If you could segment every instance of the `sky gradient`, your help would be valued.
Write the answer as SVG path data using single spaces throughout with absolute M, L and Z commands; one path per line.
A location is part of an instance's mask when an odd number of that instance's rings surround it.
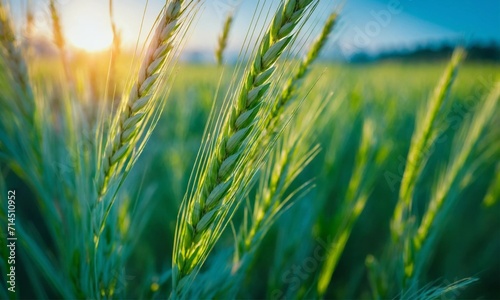
M 493 41 L 500 44 L 500 1 L 496 0 L 473 1 L 469 0 L 442 0 L 438 1 L 422 0 L 347 0 L 341 15 L 341 23 L 337 26 L 331 48 L 349 54 L 361 51 L 374 52 L 417 45 L 431 41 L 460 40 L 466 43 L 478 41 L 485 43 Z M 191 51 L 209 52 L 213 49 L 225 16 L 231 9 L 236 9 L 236 19 L 230 38 L 229 49 L 237 52 L 241 46 L 258 2 L 253 0 L 208 0 L 194 26 L 186 48 Z M 102 35 L 110 35 L 108 1 L 104 0 L 58 0 L 65 32 L 69 36 L 83 35 L 82 30 L 97 32 Z M 114 6 L 116 22 L 122 33 L 125 45 L 132 47 L 137 41 L 142 18 L 145 11 L 142 38 L 146 35 L 165 0 L 150 0 L 146 8 L 146 0 L 115 0 Z M 37 33 L 47 35 L 50 31 L 50 22 L 47 6 L 48 0 L 32 0 L 34 9 Z M 317 11 L 312 17 L 312 23 L 320 24 L 340 1 L 321 0 Z M 18 21 L 25 6 L 26 0 L 16 0 L 10 2 Z M 267 1 L 268 6 L 275 7 L 279 1 Z

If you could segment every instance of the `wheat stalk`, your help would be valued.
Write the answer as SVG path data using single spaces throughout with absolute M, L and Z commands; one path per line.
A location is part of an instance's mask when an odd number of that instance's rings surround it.
M 98 194 L 100 199 L 107 192 L 108 184 L 114 173 L 120 173 L 120 168 L 127 159 L 130 152 L 133 148 L 136 140 L 142 129 L 142 125 L 144 120 L 154 107 L 151 102 L 152 97 L 157 88 L 156 85 L 165 61 L 173 46 L 173 37 L 177 31 L 180 25 L 179 21 L 183 11 L 183 0 L 172 0 L 167 3 L 162 17 L 147 49 L 146 56 L 142 63 L 139 72 L 126 103 L 120 112 L 116 128 L 111 134 L 107 144 L 101 167 L 101 175 L 97 187 Z
M 11 21 L 6 7 L 2 1 L 0 1 L 0 53 L 2 63 L 6 65 L 12 77 L 12 84 L 14 85 L 17 95 L 19 98 L 14 104 L 15 107 L 23 116 L 30 124 L 33 117 L 34 104 L 33 95 L 29 79 L 27 67 L 21 51 L 18 45 Z
M 325 45 L 337 19 L 338 13 L 334 11 L 327 19 L 320 34 L 316 38 L 303 59 L 294 75 L 287 82 L 277 101 L 275 101 L 271 111 L 267 117 L 268 122 L 265 127 L 268 131 L 272 133 L 277 125 L 279 119 L 283 112 L 283 109 L 294 96 L 299 84 L 306 76 L 310 68 Z M 269 191 L 265 193 L 266 195 L 261 202 L 257 201 L 255 209 L 254 222 L 244 242 L 248 247 L 259 229 L 264 215 L 269 211 L 272 202 L 278 201 L 283 195 L 283 186 L 278 181 L 283 180 L 287 183 L 285 166 L 289 164 L 293 154 L 294 143 L 293 142 L 287 146 L 291 149 L 282 152 L 281 163 L 277 163 L 268 187 Z M 311 113 L 314 117 L 306 121 L 311 126 L 319 113 L 320 108 L 315 103 Z M 303 125 L 303 134 L 310 134 L 311 128 Z M 269 135 L 263 138 L 265 143 L 270 142 Z M 284 179 L 277 175 L 275 174 L 283 174 Z M 295 136 L 295 139 L 299 140 L 299 136 Z M 318 114 L 312 114 L 316 110 Z
M 335 232 L 335 236 L 328 245 L 328 252 L 326 260 L 321 267 L 316 287 L 319 297 L 324 297 L 331 282 L 332 276 L 335 270 L 339 260 L 344 250 L 353 228 L 364 209 L 371 192 L 377 173 L 375 169 L 381 167 L 384 163 L 390 150 L 380 145 L 377 137 L 375 121 L 369 117 L 364 117 L 362 133 L 360 144 L 356 153 L 354 169 L 348 184 L 345 196 L 336 216 L 336 222 L 334 222 L 330 232 Z
M 59 13 L 56 7 L 55 0 L 50 0 L 49 5 L 49 10 L 51 15 L 53 31 L 53 36 L 55 45 L 61 50 L 59 51 L 64 51 L 66 45 L 63 33 L 62 32 L 62 27 L 61 25 Z
M 189 279 L 189 275 L 202 264 L 208 253 L 220 234 L 215 228 L 221 224 L 234 199 L 229 197 L 224 201 L 237 178 L 234 171 L 236 166 L 244 164 L 240 159 L 245 147 L 241 145 L 251 132 L 253 123 L 262 103 L 270 84 L 269 80 L 275 71 L 275 63 L 285 49 L 293 39 L 292 33 L 313 0 L 290 0 L 281 4 L 268 30 L 264 36 L 249 71 L 245 75 L 238 95 L 228 113 L 226 120 L 222 126 L 221 135 L 214 152 L 209 158 L 205 171 L 196 195 L 188 200 L 181 209 L 180 220 L 176 232 L 176 242 L 174 248 L 174 269 L 173 280 L 175 293 L 179 293 Z
M 316 129 L 317 121 L 321 113 L 321 109 L 324 108 L 324 97 L 316 98 L 310 110 L 304 110 L 296 119 L 283 136 L 281 146 L 276 149 L 275 153 L 275 157 L 265 174 L 261 183 L 261 187 L 255 201 L 250 227 L 248 229 L 243 227 L 240 233 L 238 243 L 239 248 L 235 258 L 235 267 L 241 268 L 242 263 L 246 264 L 249 258 L 258 247 L 261 241 L 271 226 L 276 220 L 290 200 L 300 192 L 309 188 L 311 183 L 309 182 L 292 192 L 285 199 L 285 195 L 294 181 L 303 170 L 316 157 L 320 150 L 319 145 L 314 144 L 312 136 Z
M 107 98 L 114 100 L 117 94 L 116 91 L 116 80 L 117 64 L 118 58 L 120 54 L 121 42 L 121 34 L 117 26 L 114 18 L 113 9 L 113 1 L 109 0 L 109 12 L 113 37 L 110 62 L 109 78 L 107 86 L 108 91 L 107 94 Z
M 431 148 L 436 138 L 443 128 L 439 128 L 437 124 L 440 116 L 441 107 L 446 99 L 452 85 L 459 66 L 465 55 L 465 51 L 459 47 L 453 54 L 452 58 L 440 80 L 425 110 L 425 116 L 418 120 L 417 127 L 412 139 L 402 180 L 399 192 L 399 197 L 391 223 L 391 230 L 393 237 L 398 241 L 405 231 L 405 227 L 404 220 L 408 217 L 411 207 L 415 186 L 418 179 L 424 167 L 427 158 L 431 152 Z
M 497 82 L 494 87 L 484 101 L 470 123 L 462 129 L 455 144 L 457 152 L 453 153 L 448 167 L 446 171 L 440 179 L 437 188 L 432 195 L 428 207 L 423 216 L 420 224 L 412 242 L 413 250 L 411 253 L 412 257 L 416 257 L 432 233 L 431 230 L 435 224 L 438 217 L 442 215 L 443 207 L 446 201 L 451 201 L 454 196 L 452 192 L 464 175 L 467 161 L 485 129 L 497 110 L 500 94 L 500 82 Z M 413 276 L 414 272 L 414 263 L 413 259 L 407 259 L 406 274 L 408 278 Z
M 258 248 L 271 227 L 278 219 L 294 202 L 308 193 L 313 187 L 313 180 L 309 180 L 296 188 L 291 186 L 308 165 L 313 161 L 320 151 L 320 144 L 315 144 L 313 135 L 317 129 L 317 122 L 324 106 L 325 98 L 317 97 L 312 103 L 311 110 L 302 110 L 296 115 L 292 123 L 280 137 L 278 145 L 271 154 L 271 158 L 267 161 L 267 165 L 263 167 L 259 188 L 255 197 L 253 210 L 248 206 L 245 210 L 245 216 L 236 238 L 232 267 L 221 270 L 220 264 L 212 262 L 211 267 L 196 278 L 207 282 L 207 288 L 189 295 L 189 298 L 214 299 L 235 298 L 245 278 L 248 274 Z M 215 273 L 218 275 L 216 280 L 212 274 Z M 220 259 L 226 259 L 223 254 Z M 253 211 L 249 217 L 249 211 Z
M 26 25 L 25 30 L 28 41 L 32 38 L 34 30 L 35 22 L 35 18 L 33 10 L 33 5 L 31 0 L 29 0 L 27 4 L 26 17 Z
M 51 17 L 52 23 L 52 31 L 53 35 L 54 43 L 59 50 L 62 64 L 64 69 L 64 73 L 69 83 L 71 90 L 73 87 L 73 80 L 66 50 L 66 42 L 62 31 L 62 27 L 60 17 L 54 0 L 50 0 L 49 5 L 49 9 Z
M 294 118 L 293 122 L 280 138 L 282 145 L 275 150 L 274 159 L 268 164 L 268 168 L 264 173 L 259 193 L 256 197 L 251 221 L 251 225 L 249 229 L 244 228 L 240 230 L 239 249 L 238 257 L 258 248 L 259 243 L 269 228 L 281 211 L 289 199 L 284 200 L 285 195 L 292 183 L 303 170 L 317 155 L 320 150 L 319 145 L 315 144 L 313 135 L 317 132 L 317 125 L 326 103 L 331 99 L 329 95 L 325 97 L 318 97 L 311 101 L 311 106 L 306 110 L 301 110 Z M 300 189 L 289 194 L 297 194 Z
M 231 26 L 233 22 L 234 17 L 234 13 L 232 10 L 226 17 L 224 23 L 222 32 L 218 39 L 218 42 L 217 47 L 215 53 L 216 60 L 219 65 L 223 65 L 223 58 L 224 52 L 227 46 L 227 43 Z
M 324 24 L 321 33 L 316 38 L 312 45 L 303 59 L 300 63 L 298 68 L 293 77 L 288 80 L 279 98 L 272 107 L 268 122 L 272 125 L 278 122 L 278 117 L 282 112 L 287 103 L 293 98 L 301 82 L 308 73 L 312 65 L 318 57 L 321 51 L 325 46 L 338 18 L 338 11 L 331 13 Z
M 296 95 L 296 90 L 300 87 L 302 82 L 308 74 L 311 67 L 328 41 L 329 36 L 335 26 L 338 16 L 338 12 L 336 11 L 329 15 L 320 33 L 316 38 L 306 54 L 300 63 L 296 71 L 290 79 L 286 83 L 280 95 L 278 95 L 277 100 L 271 103 L 271 108 L 269 114 L 265 116 L 263 128 L 266 128 L 261 137 L 262 145 L 270 145 L 279 133 L 278 127 L 285 108 Z M 266 147 L 259 147 L 255 153 L 253 153 L 254 157 L 255 158 L 263 155 L 261 151 L 262 149 L 266 149 Z M 287 122 L 284 122 L 285 127 Z

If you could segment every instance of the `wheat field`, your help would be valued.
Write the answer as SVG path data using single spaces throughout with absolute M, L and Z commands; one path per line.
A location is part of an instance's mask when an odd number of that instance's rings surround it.
M 0 276 L 0 299 L 496 299 L 500 297 L 500 102 L 499 61 L 470 60 L 467 47 L 458 46 L 444 59 L 350 63 L 329 60 L 321 55 L 335 44 L 339 21 L 343 18 L 342 4 L 324 0 L 259 1 L 235 59 L 228 48 L 235 33 L 233 26 L 239 15 L 236 9 L 225 14 L 213 45 L 213 61 L 200 62 L 184 59 L 185 47 L 206 10 L 205 1 L 167 0 L 135 52 L 124 44 L 113 7 L 118 3 L 109 2 L 110 29 L 113 36 L 110 46 L 101 52 L 77 51 L 66 33 L 59 1 L 46 1 L 52 55 L 41 54 L 31 31 L 35 12 L 28 8 L 21 19 L 13 17 L 12 2 L 0 0 Z

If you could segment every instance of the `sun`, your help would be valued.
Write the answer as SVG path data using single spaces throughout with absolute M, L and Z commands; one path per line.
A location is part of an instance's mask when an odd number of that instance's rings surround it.
M 69 42 L 74 46 L 80 49 L 91 52 L 101 51 L 109 48 L 112 43 L 113 38 L 111 30 L 108 23 L 100 22 L 90 21 L 83 23 L 75 23 L 67 29 L 67 37 Z
M 63 29 L 68 42 L 75 47 L 90 52 L 102 51 L 110 47 L 112 43 L 113 37 L 109 15 L 107 1 L 99 0 L 80 0 L 76 1 L 66 1 L 68 3 L 62 7 L 63 25 Z

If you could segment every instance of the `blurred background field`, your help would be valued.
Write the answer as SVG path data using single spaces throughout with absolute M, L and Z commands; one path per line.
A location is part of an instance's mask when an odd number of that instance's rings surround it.
M 336 95 L 326 104 L 326 108 L 339 106 L 332 115 L 323 116 L 326 125 L 317 132 L 315 139 L 321 146 L 321 153 L 301 175 L 302 182 L 313 177 L 317 186 L 284 214 L 284 225 L 280 226 L 281 219 L 265 239 L 240 296 L 246 298 L 258 298 L 270 295 L 264 283 L 273 274 L 272 261 L 279 258 L 289 268 L 302 263 L 318 240 L 327 240 L 331 234 L 327 224 L 334 214 L 345 192 L 355 164 L 354 155 L 361 139 L 361 119 L 368 116 L 372 119 L 378 146 L 389 154 L 383 163 L 371 162 L 371 176 L 376 180 L 365 209 L 357 222 L 332 280 L 329 296 L 339 299 L 369 297 L 370 292 L 365 265 L 367 255 L 381 256 L 389 240 L 389 220 L 397 200 L 401 176 L 414 127 L 416 113 L 429 96 L 446 64 L 446 60 L 438 60 L 431 63 L 394 60 L 377 63 L 365 63 L 356 65 L 323 63 L 315 67 L 307 84 L 314 83 L 308 97 L 313 98 L 329 90 Z M 127 290 L 135 292 L 144 281 L 153 280 L 164 270 L 169 269 L 177 213 L 199 148 L 205 124 L 216 93 L 220 74 L 224 72 L 221 91 L 228 83 L 231 67 L 222 68 L 208 64 L 182 64 L 175 69 L 175 81 L 163 115 L 144 152 L 127 181 L 127 195 L 139 201 L 148 200 L 148 215 L 139 217 L 145 225 L 126 270 Z M 442 235 L 428 260 L 428 270 L 422 280 L 428 282 L 445 283 L 472 276 L 479 277 L 479 281 L 459 292 L 458 298 L 478 298 L 491 299 L 500 297 L 498 287 L 500 275 L 500 203 L 486 204 L 485 197 L 489 187 L 498 183 L 493 182 L 494 175 L 498 174 L 499 152 L 483 163 L 477 172 L 471 175 L 469 186 L 461 192 L 457 203 L 448 214 Z M 432 155 L 419 186 L 423 192 L 417 194 L 416 211 L 417 215 L 424 211 L 427 198 L 435 183 L 436 177 L 452 151 L 452 141 L 459 127 L 475 112 L 477 104 L 498 75 L 499 62 L 471 62 L 463 64 L 449 98 L 451 108 L 446 120 L 450 128 L 444 133 Z M 291 222 L 307 225 L 307 212 L 300 208 L 306 203 L 321 210 L 320 221 L 305 231 L 293 247 L 307 249 L 290 255 L 275 251 L 281 231 L 288 232 L 286 215 L 294 216 Z M 40 217 L 28 199 L 34 195 L 11 173 L 6 184 L 19 190 L 20 210 L 38 228 Z M 37 76 L 57 76 L 50 61 L 41 61 Z M 233 244 L 233 235 L 227 232 L 215 251 L 214 255 Z M 488 131 L 494 140 L 500 137 L 500 120 L 496 112 L 495 121 Z M 28 277 L 19 281 L 22 290 L 29 298 Z M 77 68 L 82 77 L 96 75 L 82 65 Z M 286 286 L 289 282 L 283 282 L 282 274 L 278 274 L 278 285 Z M 236 228 L 243 218 L 239 212 L 234 221 Z M 313 281 L 313 275 L 307 274 L 303 284 Z M 125 59 L 119 68 L 126 69 L 129 60 Z M 104 67 L 96 76 L 107 76 Z M 102 93 L 104 87 L 98 86 L 95 93 Z M 306 98 L 304 108 L 308 107 Z

